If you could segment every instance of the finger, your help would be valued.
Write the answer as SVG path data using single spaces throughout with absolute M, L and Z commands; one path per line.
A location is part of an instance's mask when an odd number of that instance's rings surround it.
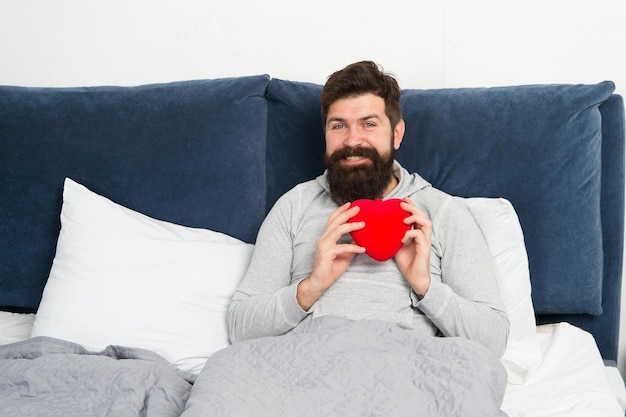
M 344 212 L 348 210 L 349 210 L 350 206 L 351 203 L 348 202 L 338 207 L 330 216 L 327 223 L 331 223 L 332 222 L 340 215 Z
M 341 224 L 347 222 L 351 218 L 355 216 L 360 210 L 359 206 L 350 207 L 350 203 L 346 203 L 339 207 L 329 218 L 327 225 L 336 224 Z
M 412 214 L 414 215 L 408 216 L 404 219 L 404 223 L 408 225 L 413 225 L 413 228 L 418 229 L 431 229 L 431 221 L 426 215 L 422 214 Z
M 412 214 L 419 214 L 427 217 L 427 216 L 424 211 L 423 211 L 419 208 L 417 206 L 414 202 L 407 197 L 401 202 L 400 207 L 404 210 Z
M 333 228 L 329 228 L 323 235 L 322 239 L 327 240 L 329 244 L 336 244 L 342 236 L 365 227 L 365 222 L 354 222 L 350 223 L 345 223 Z
M 402 240 L 401 240 L 403 244 L 411 240 L 413 240 L 416 244 L 421 245 L 425 245 L 430 246 L 430 232 L 420 229 L 411 229 L 405 233 Z
M 415 228 L 430 227 L 431 222 L 427 214 L 420 210 L 412 201 L 407 199 L 408 203 L 403 202 L 400 208 L 412 214 L 404 219 L 404 224 L 413 224 Z
M 405 233 L 401 241 L 404 245 L 405 244 L 410 241 L 415 239 L 418 237 L 416 229 L 411 229 Z
M 337 226 L 329 225 L 322 235 L 318 238 L 317 247 L 324 252 L 333 251 L 339 246 L 338 242 L 342 236 L 365 227 L 365 222 L 353 222 L 351 223 L 344 223 Z
M 365 248 L 354 243 L 349 243 L 351 244 L 345 243 L 347 244 L 341 244 L 337 245 L 337 255 L 350 253 L 351 254 L 358 254 L 363 253 L 367 250 Z
M 332 232 L 336 227 L 337 220 L 341 215 L 343 213 L 349 210 L 349 203 L 345 203 L 345 204 L 341 206 L 330 215 L 327 221 L 326 227 L 320 238 L 323 238 L 327 236 L 332 233 Z

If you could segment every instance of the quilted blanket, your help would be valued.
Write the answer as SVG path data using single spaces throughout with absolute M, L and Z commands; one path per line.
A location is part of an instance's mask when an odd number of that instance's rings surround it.
M 101 352 L 89 352 L 77 344 L 46 337 L 38 337 L 29 340 L 0 347 L 0 415 L 4 417 L 31 416 L 95 417 L 100 416 L 123 417 L 127 416 L 166 417 L 179 416 L 182 412 L 194 378 L 179 371 L 157 354 L 143 350 L 111 346 Z
M 419 335 L 387 322 L 377 321 L 353 321 L 327 316 L 306 322 L 284 336 L 264 338 L 237 343 L 214 354 L 208 361 L 193 387 L 183 417 L 286 416 L 386 416 L 474 416 L 478 417 L 505 416 L 500 407 L 506 385 L 506 371 L 493 353 L 480 345 L 461 338 L 442 338 Z

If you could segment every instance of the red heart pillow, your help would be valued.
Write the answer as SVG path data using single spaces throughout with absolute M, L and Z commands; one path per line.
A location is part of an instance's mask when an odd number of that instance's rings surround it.
M 351 232 L 351 236 L 358 245 L 366 248 L 366 253 L 372 258 L 379 261 L 385 261 L 392 258 L 402 246 L 401 241 L 407 230 L 411 229 L 412 225 L 407 225 L 402 221 L 409 216 L 408 212 L 400 208 L 401 199 L 377 200 L 362 199 L 354 201 L 351 206 L 360 206 L 360 212 L 349 220 L 349 222 L 365 222 L 365 228 Z

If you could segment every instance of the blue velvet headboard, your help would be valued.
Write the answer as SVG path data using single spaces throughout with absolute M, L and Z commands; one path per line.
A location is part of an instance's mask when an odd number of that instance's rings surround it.
M 189 226 L 211 228 L 252 243 L 264 215 L 280 195 L 297 183 L 322 173 L 323 135 L 319 113 L 319 85 L 252 76 L 217 80 L 202 80 L 132 87 L 50 88 L 0 87 L 0 304 L 4 309 L 35 311 L 53 259 L 58 232 L 63 180 L 68 176 L 114 201 L 157 218 Z M 480 89 L 404 90 L 402 101 L 407 130 L 397 159 L 410 170 L 416 170 L 435 186 L 455 195 L 505 197 L 513 203 L 524 229 L 529 256 L 534 303 L 539 322 L 567 320 L 593 333 L 605 359 L 617 359 L 624 216 L 624 111 L 622 97 L 613 94 L 613 83 L 606 82 L 595 85 L 541 85 Z
M 487 88 L 427 90 L 405 90 L 402 97 L 403 115 L 406 122 L 406 134 L 396 158 L 408 169 L 416 171 L 435 186 L 453 195 L 464 196 L 504 197 L 510 200 L 518 213 L 524 232 L 529 258 L 535 312 L 539 323 L 568 321 L 594 334 L 604 358 L 617 359 L 622 264 L 624 201 L 624 109 L 621 96 L 615 95 L 612 81 L 595 85 L 542 85 Z M 281 149 L 271 157 L 268 178 L 268 204 L 296 182 L 311 178 L 322 169 L 320 159 L 323 154 L 323 135 L 318 109 L 321 86 L 273 79 L 268 91 L 269 117 L 268 133 L 269 149 Z M 314 155 L 318 162 L 314 165 L 308 155 Z M 293 158 L 303 148 L 304 155 Z
M 269 80 L 268 75 L 218 80 L 201 80 L 135 87 L 49 88 L 0 87 L 0 305 L 7 309 L 32 311 L 37 308 L 53 260 L 60 223 L 59 218 L 64 177 L 69 177 L 121 204 L 150 216 L 188 226 L 216 229 L 246 241 L 253 241 L 265 214 L 265 136 L 267 120 L 265 93 Z

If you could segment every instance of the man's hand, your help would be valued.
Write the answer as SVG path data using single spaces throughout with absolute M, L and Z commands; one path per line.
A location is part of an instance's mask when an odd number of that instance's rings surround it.
M 402 240 L 403 246 L 395 255 L 395 260 L 400 270 L 407 280 L 415 293 L 424 296 L 428 290 L 430 283 L 430 262 L 431 246 L 432 224 L 427 215 L 417 208 L 415 204 L 406 197 L 400 207 L 411 214 L 405 220 L 405 224 L 412 224 L 413 228 L 406 232 Z
M 297 291 L 297 302 L 303 310 L 308 311 L 329 287 L 335 283 L 348 267 L 352 260 L 357 254 L 366 252 L 364 248 L 353 243 L 349 244 L 341 244 L 337 242 L 345 234 L 364 228 L 364 222 L 347 223 L 348 220 L 358 213 L 359 209 L 357 206 L 350 208 L 350 203 L 346 203 L 340 207 L 330 216 L 325 230 L 317 240 L 315 259 L 310 276 L 299 283 Z

